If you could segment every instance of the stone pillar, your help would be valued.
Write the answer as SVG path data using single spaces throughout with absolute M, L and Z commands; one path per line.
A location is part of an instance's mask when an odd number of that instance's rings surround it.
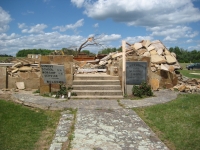
M 40 64 L 51 64 L 60 65 L 64 65 L 66 81 L 66 86 L 68 87 L 72 86 L 73 78 L 73 56 L 67 55 L 51 55 L 47 56 L 41 56 L 41 59 Z M 42 76 L 41 75 L 40 82 L 40 93 L 41 95 L 47 93 L 51 92 L 50 91 L 50 87 L 49 84 L 44 83 L 43 78 L 42 80 Z M 58 91 L 60 88 L 60 84 L 51 84 L 51 89 L 52 93 L 54 91 Z
M 7 83 L 6 78 L 6 67 L 0 67 L 0 87 L 1 89 L 6 88 L 6 81 Z

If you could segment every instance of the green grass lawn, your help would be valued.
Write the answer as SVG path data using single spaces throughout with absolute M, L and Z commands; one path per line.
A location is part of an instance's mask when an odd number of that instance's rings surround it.
M 192 73 L 199 73 L 200 74 L 200 70 L 179 70 L 182 75 L 190 78 L 195 78 L 200 79 L 200 75 L 191 74 Z
M 168 103 L 142 108 L 134 108 L 134 109 L 137 113 L 152 129 L 158 136 L 170 149 L 183 150 L 199 150 L 200 148 L 200 95 L 198 94 L 181 94 L 183 95 L 179 95 L 177 99 Z
M 60 116 L 60 112 L 58 111 L 46 111 L 38 109 L 33 109 L 17 104 L 8 101 L 0 100 L 0 149 L 5 150 L 25 150 L 44 149 L 48 149 L 52 139 L 55 132 L 56 124 L 58 121 Z

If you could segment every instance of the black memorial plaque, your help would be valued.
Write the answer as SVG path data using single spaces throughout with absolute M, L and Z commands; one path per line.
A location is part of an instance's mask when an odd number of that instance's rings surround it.
M 139 85 L 143 82 L 145 81 L 146 83 L 147 77 L 147 62 L 126 62 L 126 84 L 129 85 Z

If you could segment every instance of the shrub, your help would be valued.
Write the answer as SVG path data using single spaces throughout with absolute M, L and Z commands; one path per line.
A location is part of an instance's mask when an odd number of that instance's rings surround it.
M 132 91 L 133 95 L 136 96 L 140 97 L 147 96 L 152 96 L 153 94 L 152 89 L 151 91 L 151 87 L 149 84 L 148 86 L 146 82 L 142 82 L 141 85 L 138 86 L 136 85 L 133 86 Z

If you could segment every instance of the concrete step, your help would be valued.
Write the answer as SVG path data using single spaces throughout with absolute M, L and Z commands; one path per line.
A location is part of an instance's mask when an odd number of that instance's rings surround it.
M 118 95 L 117 97 L 117 95 L 107 96 L 98 96 L 94 95 L 96 96 L 92 96 L 86 95 L 88 96 L 71 96 L 72 99 L 116 99 L 114 100 L 118 99 L 122 99 L 124 97 L 122 95 Z
M 120 85 L 120 81 L 118 80 L 74 80 L 73 83 L 73 85 Z
M 76 75 L 75 77 L 74 75 L 74 80 L 119 80 L 119 77 L 117 76 L 112 76 L 104 75 L 100 76 L 92 75 L 84 76 L 86 75 L 82 76 L 84 75 L 80 76 L 82 75 Z
M 117 95 L 122 95 L 122 91 L 120 90 L 73 90 L 70 92 L 78 94 L 76 95 L 78 96 L 117 96 L 115 95 L 119 96 Z
M 119 85 L 74 85 L 72 86 L 73 90 L 121 90 L 121 86 Z

